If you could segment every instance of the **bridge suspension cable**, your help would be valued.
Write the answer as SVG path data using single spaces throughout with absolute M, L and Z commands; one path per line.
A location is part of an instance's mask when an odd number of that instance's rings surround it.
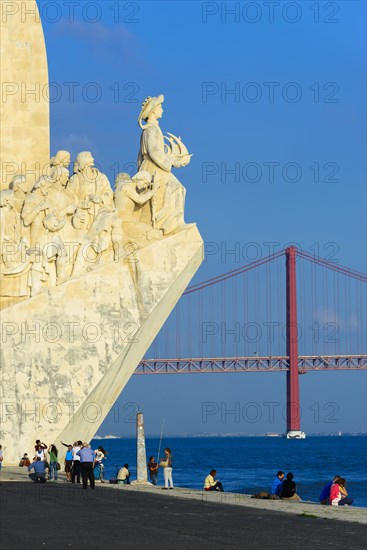
M 249 271 L 274 260 L 284 255 L 284 251 L 280 251 L 280 252 L 273 254 L 256 261 L 252 262 L 241 267 L 237 269 L 207 280 L 202 282 L 188 287 L 183 294 L 183 296 L 203 289 L 209 286 L 219 283 L 236 276 Z
M 367 275 L 361 272 L 353 270 L 347 267 L 330 262 L 321 258 L 317 258 L 306 252 L 300 249 L 297 249 L 297 256 L 298 256 L 308 261 L 322 266 L 326 268 L 348 276 L 363 282 L 367 282 Z

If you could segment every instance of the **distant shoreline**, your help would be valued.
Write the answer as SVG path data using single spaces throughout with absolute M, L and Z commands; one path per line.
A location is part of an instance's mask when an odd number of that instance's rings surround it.
M 283 439 L 283 434 L 269 435 L 265 434 L 225 434 L 211 433 L 205 434 L 189 434 L 185 435 L 169 434 L 165 434 L 165 439 L 170 438 L 184 439 L 187 438 L 266 438 L 272 438 L 277 437 Z M 332 437 L 367 437 L 367 433 L 350 433 L 346 432 L 341 434 L 337 433 L 323 434 L 316 434 L 312 433 L 308 434 L 306 440 L 309 438 Z M 136 436 L 132 435 L 127 436 L 125 435 L 111 435 L 113 434 L 101 435 L 97 435 L 92 438 L 95 440 L 103 440 L 126 439 L 136 439 Z M 145 435 L 145 439 L 155 439 L 160 437 L 160 434 Z

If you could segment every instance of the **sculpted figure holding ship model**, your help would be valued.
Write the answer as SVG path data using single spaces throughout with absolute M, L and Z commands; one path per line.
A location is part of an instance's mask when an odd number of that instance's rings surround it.
M 184 167 L 190 162 L 191 156 L 179 137 L 169 134 L 164 136 L 158 123 L 163 113 L 164 95 L 144 99 L 138 121 L 142 130 L 138 163 L 138 172 L 133 176 L 122 173 L 117 175 L 114 194 L 107 177 L 94 166 L 94 159 L 90 151 L 82 151 L 77 155 L 74 165 L 74 174 L 70 176 L 69 169 L 71 157 L 67 150 L 61 149 L 51 158 L 44 174 L 39 177 L 32 189 L 28 187 L 26 177 L 22 174 L 15 175 L 9 189 L 2 192 L 0 211 L 2 226 L 0 244 L 0 306 L 5 307 L 63 283 L 68 279 L 112 261 L 117 261 L 131 250 L 131 243 L 140 248 L 154 241 L 176 233 L 185 227 L 184 208 L 186 190 L 172 172 L 172 168 Z M 93 257 L 93 261 L 84 253 L 87 249 Z
M 156 203 L 155 212 L 155 227 L 162 230 L 164 235 L 177 231 L 185 225 L 184 219 L 185 189 L 176 177 L 171 173 L 172 167 L 179 168 L 187 165 L 190 161 L 191 157 L 181 139 L 169 133 L 165 143 L 163 134 L 159 126 L 159 121 L 163 113 L 162 103 L 164 102 L 164 96 L 160 95 L 156 97 L 147 97 L 143 103 L 138 122 L 143 131 L 141 137 L 138 161 L 138 170 L 149 172 L 154 178 L 154 183 L 159 186 L 155 199 Z

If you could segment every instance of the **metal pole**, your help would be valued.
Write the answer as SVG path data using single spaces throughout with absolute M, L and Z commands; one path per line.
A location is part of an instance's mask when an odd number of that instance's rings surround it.
M 289 361 L 289 369 L 287 372 L 287 438 L 304 438 L 305 434 L 300 431 L 300 399 L 299 395 L 298 346 L 297 306 L 296 283 L 296 248 L 292 246 L 286 249 L 286 298 L 287 320 L 287 354 Z

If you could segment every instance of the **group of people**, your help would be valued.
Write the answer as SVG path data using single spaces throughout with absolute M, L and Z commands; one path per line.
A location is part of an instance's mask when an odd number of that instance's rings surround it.
M 79 440 L 72 444 L 61 443 L 67 447 L 64 463 L 66 477 L 66 481 L 73 483 L 83 483 L 83 489 L 87 489 L 88 479 L 92 489 L 94 489 L 96 479 L 103 483 L 103 461 L 106 457 L 106 451 L 100 446 L 97 450 L 92 450 L 90 445 L 86 442 Z M 58 458 L 58 448 L 53 444 L 49 447 L 44 443 L 37 439 L 35 446 L 35 451 L 32 463 L 25 452 L 19 463 L 19 467 L 27 467 L 29 472 L 29 478 L 38 483 L 45 483 L 47 479 L 47 469 L 48 471 L 48 481 L 57 481 L 58 477 L 58 472 L 61 468 Z
M 44 443 L 39 440 L 36 440 L 33 462 L 31 463 L 27 453 L 24 454 L 19 463 L 19 467 L 27 467 L 30 472 L 29 477 L 34 481 L 44 483 L 46 480 L 46 469 L 48 469 L 48 477 L 49 481 L 56 481 L 58 477 L 58 470 L 60 470 L 60 465 L 58 461 L 58 448 L 53 444 L 49 447 Z
M 319 499 L 322 505 L 343 506 L 351 506 L 354 500 L 349 496 L 346 487 L 346 480 L 336 474 L 331 482 L 329 482 L 322 488 Z M 294 476 L 290 471 L 284 480 L 285 475 L 283 471 L 278 471 L 273 482 L 271 489 L 271 494 L 273 498 L 277 498 L 300 501 L 301 499 L 296 491 L 296 485 L 293 480 Z
M 77 483 L 81 483 L 81 477 L 83 484 L 83 488 L 86 488 L 88 478 L 90 480 L 90 484 L 94 489 L 95 481 L 104 482 L 104 465 L 103 461 L 107 458 L 107 453 L 101 445 L 94 452 L 88 443 L 79 440 L 71 444 L 61 442 L 63 446 L 67 447 L 65 458 L 65 467 L 66 481 L 74 484 Z M 87 463 L 83 467 L 83 463 Z M 84 449 L 90 449 L 87 451 Z M 83 471 L 85 475 L 83 476 Z
M 65 466 L 66 481 L 79 484 L 82 477 L 83 487 L 86 490 L 89 479 L 90 486 L 94 489 L 96 480 L 103 482 L 104 472 L 103 460 L 105 460 L 107 453 L 100 445 L 94 452 L 88 443 L 77 440 L 73 445 L 61 442 L 67 449 L 64 462 Z M 35 453 L 32 464 L 26 452 L 20 460 L 19 466 L 28 468 L 30 472 L 29 476 L 33 481 L 44 483 L 46 479 L 46 469 L 49 469 L 48 480 L 57 480 L 60 467 L 58 460 L 58 450 L 54 444 L 49 447 L 38 439 L 35 446 Z M 158 463 L 153 455 L 149 457 L 148 467 L 150 480 L 153 485 L 157 485 L 159 468 L 163 468 L 165 490 L 173 489 L 173 480 L 172 476 L 173 466 L 173 459 L 171 449 L 167 446 L 164 450 L 164 456 Z M 222 483 L 216 479 L 216 470 L 211 470 L 204 483 L 204 489 L 208 491 L 214 490 L 223 492 Z M 130 472 L 128 463 L 117 470 L 116 484 L 130 484 Z M 50 457 L 47 462 L 47 453 Z
M 150 480 L 153 485 L 157 485 L 159 467 L 163 468 L 164 480 L 164 486 L 162 489 L 166 490 L 173 489 L 173 480 L 172 476 L 173 466 L 173 459 L 171 449 L 167 446 L 164 450 L 164 458 L 158 463 L 153 455 L 149 457 L 148 467 Z M 216 479 L 217 472 L 213 468 L 205 479 L 204 484 L 204 491 L 218 491 L 222 492 L 224 491 L 222 483 Z
M 186 166 L 190 161 L 191 156 L 180 139 L 170 133 L 165 142 L 163 134 L 159 126 L 159 120 L 162 116 L 164 96 L 147 97 L 142 105 L 139 121 L 142 132 L 138 161 L 138 172 L 132 177 L 126 173 L 117 174 L 114 192 L 108 179 L 94 164 L 94 159 L 90 151 L 79 152 L 70 171 L 71 158 L 68 150 L 59 150 L 51 159 L 36 182 L 29 182 L 25 174 L 15 174 L 8 188 L 0 191 L 0 246 L 0 294 L 0 303 L 8 306 L 35 295 L 93 268 L 118 260 L 130 252 L 125 247 L 133 241 L 140 247 L 185 228 L 184 215 L 185 189 L 176 177 L 171 173 L 171 169 Z
M 71 444 L 62 443 L 67 449 L 65 460 L 65 466 L 66 480 L 72 483 L 79 483 L 82 477 L 83 487 L 86 490 L 89 479 L 90 486 L 94 489 L 96 480 L 103 482 L 104 463 L 107 453 L 100 445 L 94 452 L 88 443 L 79 440 Z M 46 467 L 49 471 L 48 476 L 49 481 L 57 480 L 60 465 L 58 461 L 58 450 L 53 443 L 48 450 L 47 445 L 37 439 L 35 447 L 35 453 L 32 464 L 26 452 L 21 459 L 18 466 L 27 467 L 30 472 L 29 477 L 36 482 L 46 482 Z M 276 475 L 273 481 L 270 494 L 261 493 L 254 498 L 268 498 L 300 501 L 301 497 L 297 493 L 297 489 L 292 471 L 286 474 L 280 470 Z M 322 505 L 343 506 L 351 506 L 354 500 L 348 496 L 345 479 L 336 474 L 333 479 L 322 488 L 319 500 Z M 153 455 L 149 457 L 148 468 L 150 480 L 153 485 L 157 485 L 159 468 L 163 468 L 164 478 L 164 490 L 173 489 L 173 480 L 172 476 L 173 460 L 171 449 L 167 446 L 164 450 L 164 457 L 158 463 Z M 217 471 L 213 468 L 205 478 L 203 490 L 224 492 L 222 483 L 216 477 Z M 130 484 L 130 472 L 128 463 L 117 470 L 116 484 Z M 3 457 L 2 447 L 0 444 L 0 470 Z M 50 456 L 47 462 L 46 452 Z
M 336 475 L 331 482 L 327 483 L 322 489 L 320 496 L 320 503 L 324 505 L 329 504 L 335 506 L 349 506 L 353 504 L 353 499 L 349 497 L 346 488 L 346 480 L 340 476 Z
M 282 471 L 278 471 L 273 481 L 271 489 L 271 495 L 283 499 L 300 501 L 301 499 L 296 491 L 296 485 L 294 481 L 293 482 L 294 477 L 293 473 L 289 472 L 285 478 L 285 473 Z
M 173 459 L 171 450 L 168 446 L 164 450 L 164 457 L 158 464 L 154 456 L 149 457 L 148 468 L 149 472 L 150 480 L 153 485 L 157 485 L 159 467 L 163 468 L 164 478 L 164 485 L 163 489 L 167 490 L 169 489 L 173 489 L 173 480 L 172 476 L 173 466 Z

